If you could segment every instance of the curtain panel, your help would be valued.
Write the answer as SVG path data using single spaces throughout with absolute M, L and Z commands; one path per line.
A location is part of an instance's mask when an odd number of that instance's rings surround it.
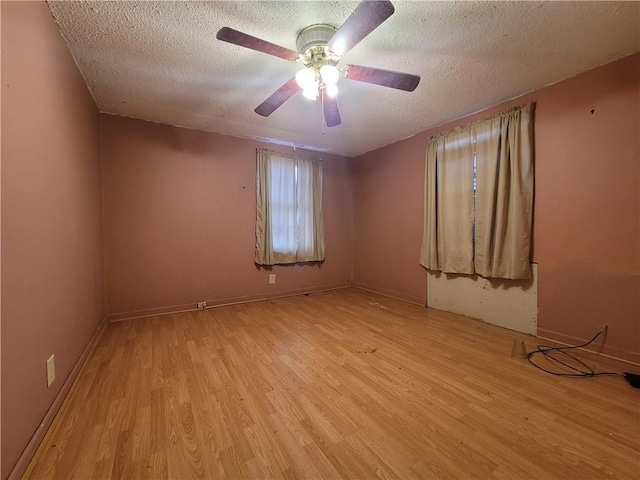
M 490 278 L 527 279 L 531 276 L 530 259 L 534 177 L 533 171 L 532 105 L 512 109 L 488 120 L 484 120 L 429 139 L 425 168 L 425 219 L 420 263 L 428 269 L 450 273 L 477 274 Z
M 473 186 L 474 174 L 473 161 L 469 162 L 473 155 L 473 143 L 470 129 L 461 129 L 434 138 L 429 142 L 426 160 L 425 189 L 425 228 L 422 247 L 421 264 L 428 269 L 454 273 L 474 273 L 473 262 Z
M 320 161 L 303 159 L 260 148 L 257 151 L 256 187 L 257 196 L 256 211 L 256 234 L 255 263 L 261 265 L 288 264 L 302 262 L 321 261 L 325 259 L 325 252 L 322 198 L 322 169 Z
M 531 277 L 530 260 L 534 183 L 533 160 L 533 148 L 531 126 L 531 105 L 513 110 L 475 126 L 477 174 L 475 228 L 475 251 L 474 266 L 476 273 L 485 277 L 517 279 L 526 279 Z

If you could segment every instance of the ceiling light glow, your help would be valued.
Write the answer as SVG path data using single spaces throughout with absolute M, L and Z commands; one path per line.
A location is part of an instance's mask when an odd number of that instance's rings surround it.
M 319 90 L 322 88 L 326 89 L 326 94 L 330 97 L 335 97 L 338 90 L 336 84 L 340 76 L 340 70 L 333 65 L 326 64 L 319 68 L 315 65 L 298 71 L 295 76 L 296 83 L 303 91 L 303 96 L 310 100 L 316 100 L 319 95 Z
M 317 83 L 316 78 L 316 73 L 314 69 L 310 67 L 304 69 L 297 72 L 295 78 L 297 83 L 302 89 L 306 89 L 311 86 Z
M 318 88 L 319 86 L 317 82 L 314 82 L 309 85 L 303 89 L 303 96 L 308 99 L 311 100 L 316 100 L 316 99 L 318 95 Z
M 325 64 L 320 69 L 320 75 L 323 82 L 327 85 L 335 85 L 339 79 L 340 73 L 338 68 L 333 65 Z
M 333 56 L 337 57 L 341 57 L 344 53 L 345 47 L 345 42 L 342 40 L 335 42 L 333 46 L 334 48 L 330 52 Z

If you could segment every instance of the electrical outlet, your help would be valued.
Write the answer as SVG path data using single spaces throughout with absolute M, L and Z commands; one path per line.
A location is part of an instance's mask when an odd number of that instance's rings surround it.
M 47 382 L 47 389 L 51 386 L 55 379 L 55 368 L 54 355 L 52 354 L 46 362 Z
M 197 309 L 202 310 L 204 310 L 206 307 L 206 302 L 197 302 Z
M 276 282 L 276 274 L 269 274 L 268 283 L 271 284 L 275 284 Z

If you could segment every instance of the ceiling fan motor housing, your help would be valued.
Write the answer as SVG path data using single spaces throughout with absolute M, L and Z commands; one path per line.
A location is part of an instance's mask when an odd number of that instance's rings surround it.
M 327 24 L 316 24 L 304 28 L 298 35 L 296 42 L 297 49 L 301 56 L 304 65 L 334 62 L 339 58 L 331 58 L 329 53 L 325 48 L 330 39 L 332 38 L 337 30 L 337 28 Z

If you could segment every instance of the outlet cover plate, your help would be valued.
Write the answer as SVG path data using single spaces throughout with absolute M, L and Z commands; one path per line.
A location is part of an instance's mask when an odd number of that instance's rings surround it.
M 276 282 L 276 274 L 269 274 L 268 283 L 271 284 L 275 284 Z

